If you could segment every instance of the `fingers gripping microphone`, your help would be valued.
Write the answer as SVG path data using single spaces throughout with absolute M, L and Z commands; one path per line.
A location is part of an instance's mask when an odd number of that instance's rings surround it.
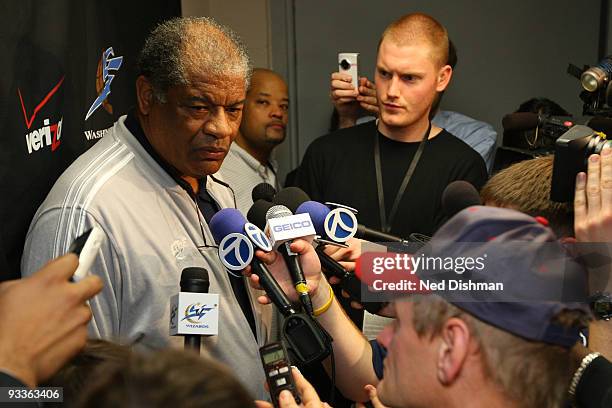
M 288 345 L 296 360 L 305 365 L 320 361 L 328 356 L 331 352 L 331 344 L 332 340 L 328 333 L 309 315 L 302 313 L 292 313 L 293 309 L 288 313 L 286 313 L 282 329 L 282 334 Z M 254 202 L 253 206 L 250 208 L 247 216 L 252 225 L 263 229 L 266 225 L 266 214 L 274 204 L 261 199 Z M 282 291 L 282 295 L 277 297 L 286 299 Z M 262 276 L 264 275 L 259 275 L 263 287 Z M 272 301 L 278 306 L 276 301 L 271 297 Z M 282 311 L 283 307 L 278 308 Z
M 180 283 L 180 293 L 172 297 L 171 304 L 170 335 L 184 335 L 184 348 L 200 353 L 201 335 L 218 335 L 218 309 L 219 299 L 217 294 L 208 294 L 210 284 L 207 270 L 200 267 L 189 267 L 182 271 Z
M 296 313 L 287 297 L 278 283 L 265 264 L 254 256 L 255 247 L 267 252 L 272 250 L 271 244 L 263 232 L 256 226 L 248 222 L 238 210 L 230 208 L 219 210 L 212 218 L 210 224 L 211 231 L 219 247 L 219 255 L 223 264 L 231 270 L 242 270 L 250 263 L 254 273 L 259 277 L 259 282 L 272 302 L 285 317 Z M 246 245 L 250 253 L 240 255 L 239 250 L 237 254 L 228 253 L 226 249 L 228 238 L 251 243 Z M 244 262 L 234 262 L 240 257 Z
M 314 310 L 312 304 L 308 291 L 307 283 L 299 261 L 299 255 L 290 250 L 290 245 L 293 239 L 287 239 L 278 246 L 278 250 L 283 257 L 288 268 L 292 281 L 299 296 L 300 301 L 308 314 L 312 315 Z M 266 214 L 267 221 L 278 219 L 286 219 L 293 216 L 292 212 L 286 207 L 281 205 L 277 205 L 270 208 Z M 308 221 L 300 221 L 271 225 L 271 234 L 286 232 L 287 225 L 290 229 L 297 228 L 302 228 L 307 229 L 304 223 L 307 222 L 312 230 L 312 223 L 309 219 Z
M 387 303 L 375 302 L 362 302 L 361 297 L 361 292 L 368 289 L 355 274 L 346 270 L 341 264 L 324 252 L 324 246 L 321 245 L 316 248 L 316 251 L 322 266 L 325 271 L 327 276 L 333 275 L 340 279 L 340 285 L 345 292 L 354 300 L 361 303 L 366 310 L 371 313 L 378 313 Z M 329 221 L 330 210 L 326 205 L 313 201 L 306 201 L 297 208 L 296 213 L 307 213 L 311 216 L 316 232 L 323 231 L 320 235 L 325 234 L 324 224 Z

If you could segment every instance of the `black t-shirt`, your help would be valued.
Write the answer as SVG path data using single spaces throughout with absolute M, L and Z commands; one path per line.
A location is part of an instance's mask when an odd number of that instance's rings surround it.
M 576 389 L 576 398 L 577 406 L 583 408 L 607 408 L 612 407 L 612 363 L 602 357 L 598 357 L 589 364 L 583 373 Z
M 375 229 L 381 230 L 374 157 L 375 136 L 380 140 L 381 165 L 386 212 L 388 218 L 400 185 L 420 142 L 400 142 L 389 139 L 377 131 L 375 121 L 340 130 L 316 139 L 308 148 L 296 176 L 295 184 L 308 193 L 313 200 L 336 202 L 356 208 L 359 223 Z M 486 166 L 481 156 L 464 142 L 444 130 L 435 137 L 427 140 L 421 157 L 410 181 L 401 199 L 399 209 L 393 221 L 390 233 L 405 238 L 411 233 L 419 233 L 431 236 L 447 220 L 441 206 L 442 193 L 448 184 L 456 180 L 467 180 L 479 190 L 487 179 Z

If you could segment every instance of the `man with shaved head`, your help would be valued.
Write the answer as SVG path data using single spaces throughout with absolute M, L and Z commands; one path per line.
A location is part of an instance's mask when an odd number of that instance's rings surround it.
M 452 69 L 448 63 L 448 35 L 446 29 L 431 16 L 416 13 L 406 15 L 389 25 L 382 34 L 379 44 L 374 78 L 380 120 L 340 130 L 319 138 L 310 145 L 305 154 L 296 178 L 296 185 L 302 187 L 314 200 L 344 203 L 359 210 L 359 223 L 405 238 L 412 233 L 431 235 L 446 219 L 441 210 L 441 194 L 445 187 L 454 180 L 466 180 L 480 188 L 486 179 L 486 169 L 483 159 L 465 143 L 430 122 L 430 113 L 437 95 L 445 90 L 452 78 Z
M 204 351 L 226 363 L 255 397 L 266 398 L 263 371 L 259 362 L 258 347 L 269 340 L 271 310 L 251 302 L 259 293 L 249 294 L 243 278 L 228 274 L 219 259 L 208 223 L 213 215 L 223 207 L 234 207 L 234 199 L 228 185 L 214 178 L 238 133 L 251 73 L 250 61 L 243 45 L 232 31 L 209 18 L 175 18 L 158 25 L 147 38 L 138 60 L 136 84 L 136 107 L 118 120 L 104 138 L 77 159 L 58 180 L 32 221 L 27 237 L 22 264 L 23 274 L 30 274 L 51 258 L 66 252 L 74 239 L 93 226 L 100 227 L 106 239 L 89 273 L 100 276 L 105 284 L 103 292 L 90 303 L 93 315 L 89 335 L 152 348 L 171 346 L 183 347 L 182 337 L 169 337 L 169 298 L 179 290 L 179 282 L 184 268 L 197 267 L 207 269 L 210 282 L 210 292 L 220 294 L 219 335 L 202 339 Z
M 485 182 L 487 175 L 485 164 L 481 156 L 465 143 L 445 130 L 432 124 L 430 120 L 431 109 L 438 94 L 446 89 L 452 77 L 452 68 L 447 63 L 449 46 L 447 30 L 438 22 L 426 14 L 416 13 L 403 16 L 386 28 L 379 42 L 374 79 L 380 120 L 339 130 L 316 139 L 307 149 L 296 178 L 296 185 L 305 190 L 314 201 L 342 203 L 357 209 L 359 222 L 371 228 L 405 238 L 414 232 L 430 236 L 443 224 L 447 217 L 441 206 L 442 193 L 448 184 L 456 180 L 466 180 L 479 189 Z M 357 325 L 361 326 L 362 312 L 351 309 L 347 301 L 343 305 Z
M 266 183 L 278 187 L 276 174 L 278 166 L 272 155 L 274 148 L 283 142 L 286 136 L 289 102 L 287 86 L 282 77 L 273 71 L 262 68 L 255 68 L 252 75 L 250 86 L 247 92 L 242 119 L 238 134 L 218 174 L 224 181 L 228 182 L 236 194 L 237 206 L 245 215 L 253 203 L 251 196 L 252 188 L 261 183 Z

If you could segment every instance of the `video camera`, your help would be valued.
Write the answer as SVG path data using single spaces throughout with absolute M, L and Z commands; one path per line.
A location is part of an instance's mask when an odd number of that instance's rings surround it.
M 555 147 L 555 153 L 551 186 L 551 200 L 559 202 L 568 202 L 573 201 L 574 195 L 576 174 L 586 170 L 588 157 L 592 154 L 599 154 L 605 145 L 612 147 L 612 141 L 607 140 L 605 133 L 595 131 L 590 127 L 582 125 L 576 125 L 559 137 L 556 142 Z
M 555 154 L 551 187 L 551 201 L 568 202 L 573 201 L 574 195 L 576 173 L 586 171 L 588 158 L 591 154 L 599 154 L 605 145 L 612 146 L 612 142 L 608 140 L 606 133 L 612 133 L 612 62 L 612 55 L 606 57 L 596 65 L 582 69 L 570 64 L 567 72 L 579 79 L 583 88 L 580 97 L 583 102 L 583 115 L 596 116 L 585 122 L 588 126 L 576 124 L 556 139 L 554 152 Z

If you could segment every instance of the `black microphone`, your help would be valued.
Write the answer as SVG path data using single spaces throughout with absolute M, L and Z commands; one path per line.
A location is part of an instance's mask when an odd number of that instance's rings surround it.
M 550 126 L 568 129 L 575 124 L 567 118 L 569 117 L 557 116 L 552 116 L 528 112 L 515 112 L 504 116 L 502 120 L 502 126 L 505 131 L 521 131 L 530 130 L 540 126 Z
M 281 190 L 274 196 L 273 203 L 285 206 L 294 214 L 299 206 L 303 203 L 310 200 L 310 197 L 304 191 L 297 187 L 288 187 Z
M 480 195 L 474 186 L 469 182 L 461 180 L 457 180 L 448 184 L 444 190 L 442 196 L 442 207 L 444 212 L 449 218 L 466 208 L 477 205 L 481 205 Z
M 181 292 L 204 293 L 208 293 L 210 284 L 208 271 L 206 269 L 199 267 L 190 267 L 183 269 L 181 274 L 180 287 Z M 187 350 L 193 350 L 200 354 L 201 339 L 201 335 L 193 334 L 184 334 L 184 348 Z
M 245 233 L 245 225 L 247 221 L 244 217 L 238 210 L 231 208 L 227 208 L 221 210 L 214 215 L 210 221 L 209 226 L 217 244 L 220 244 L 225 237 L 231 234 L 239 234 L 250 241 L 254 246 L 253 253 L 256 248 L 266 251 L 271 250 L 271 245 L 263 235 L 262 231 L 251 231 L 255 234 L 259 235 L 258 237 Z M 270 299 L 285 317 L 296 313 L 291 303 L 277 281 L 263 262 L 253 255 L 250 264 L 254 273 L 259 277 L 259 282 L 261 286 L 265 291 Z M 266 249 L 265 244 L 270 245 Z
M 397 242 L 402 243 L 406 241 L 405 239 L 389 234 L 369 228 L 362 224 L 358 224 L 357 233 L 356 231 L 355 237 L 363 239 L 374 242 Z
M 264 230 L 267 222 L 266 215 L 268 210 L 274 205 L 270 202 L 263 199 L 260 199 L 255 201 L 247 213 L 247 220 L 261 229 Z
M 273 202 L 272 201 L 276 193 L 276 189 L 269 183 L 262 182 L 254 187 L 251 194 L 253 202 L 255 202 L 261 199 L 269 202 Z

